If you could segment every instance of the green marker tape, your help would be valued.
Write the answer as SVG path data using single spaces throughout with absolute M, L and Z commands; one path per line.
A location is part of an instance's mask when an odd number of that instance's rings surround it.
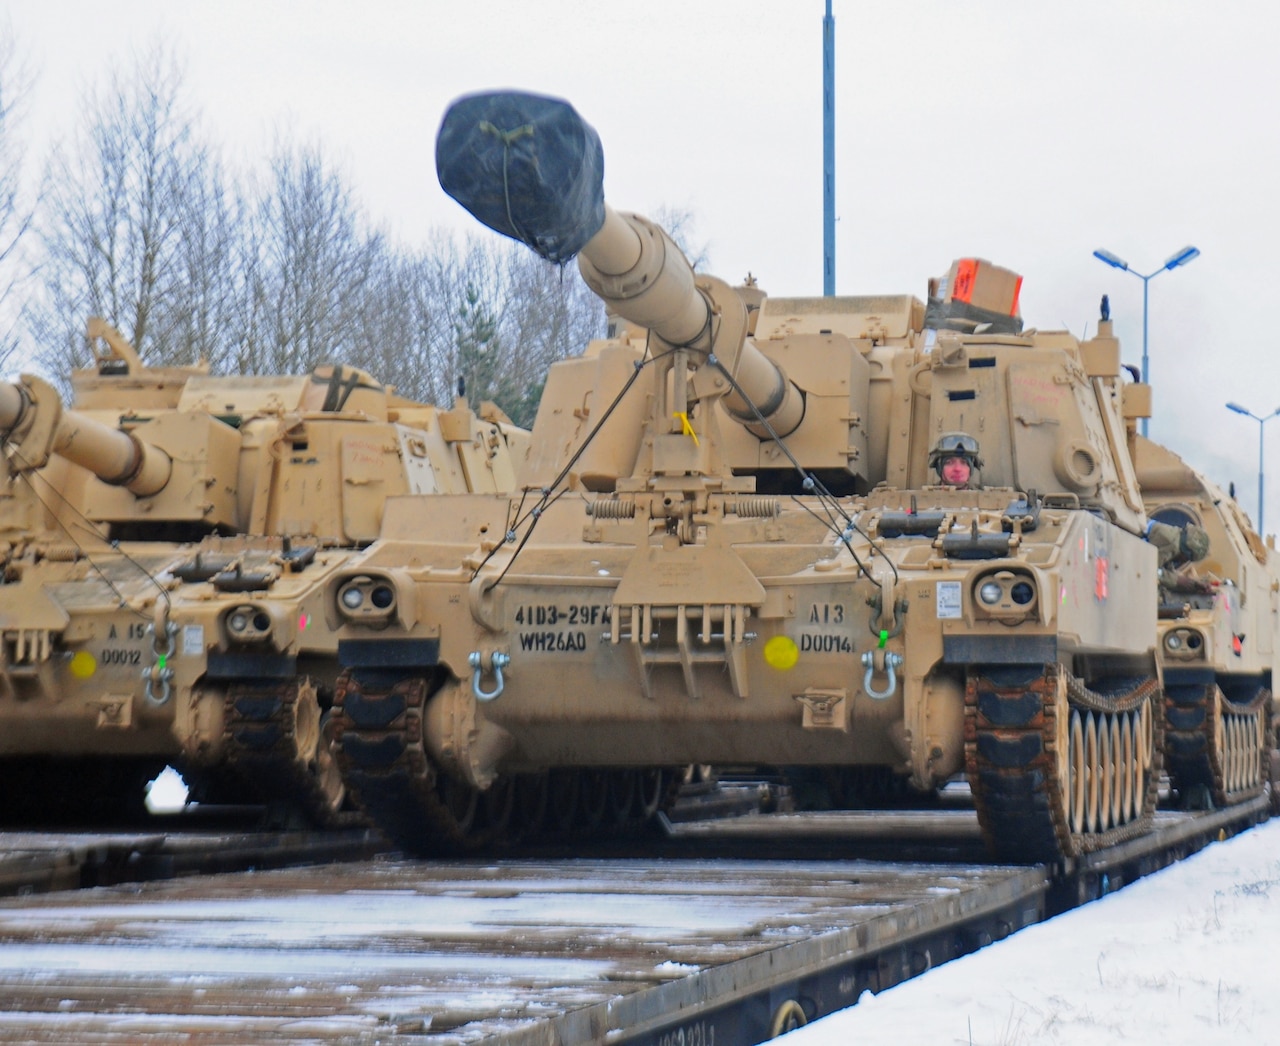
M 164 671 L 165 667 L 166 667 L 167 655 L 157 655 L 157 666 L 160 671 Z
M 886 645 L 889 635 L 888 631 L 882 629 L 879 633 L 879 639 L 878 648 L 883 649 Z

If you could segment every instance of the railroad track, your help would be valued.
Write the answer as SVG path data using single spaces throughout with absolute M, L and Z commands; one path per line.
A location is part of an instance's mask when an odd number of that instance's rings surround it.
M 1263 800 L 1209 814 L 1159 813 L 1154 835 L 1059 866 L 994 866 L 961 859 L 979 831 L 973 814 L 954 810 L 911 813 L 786 815 L 676 824 L 654 848 L 666 856 L 551 856 L 410 863 L 385 857 L 333 865 L 178 878 L 136 886 L 13 897 L 0 902 L 0 1039 L 91 1042 L 148 1042 L 191 1036 L 204 1043 L 259 1041 L 414 1041 L 438 1044 L 633 1043 L 660 1046 L 759 1042 L 794 1024 L 849 1006 L 865 990 L 878 991 L 1170 862 L 1267 816 Z M 902 843 L 932 838 L 947 862 L 893 862 L 819 856 L 852 851 L 886 826 Z M 153 872 L 162 871 L 161 853 L 195 862 L 201 845 L 227 859 L 233 839 L 211 832 L 205 842 L 152 840 Z M 298 861 L 336 859 L 297 851 Z

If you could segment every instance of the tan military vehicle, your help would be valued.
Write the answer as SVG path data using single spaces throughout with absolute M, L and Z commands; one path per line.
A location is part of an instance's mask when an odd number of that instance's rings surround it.
M 0 587 L 0 771 L 38 819 L 63 806 L 76 816 L 142 802 L 142 782 L 173 761 L 200 787 L 236 769 L 258 797 L 298 800 L 320 817 L 341 805 L 341 783 L 321 742 L 320 719 L 334 675 L 332 645 L 312 623 L 307 594 L 380 529 L 383 502 L 392 494 L 511 489 L 523 435 L 497 417 L 482 421 L 462 401 L 448 411 L 404 400 L 357 369 L 329 364 L 303 376 L 212 377 L 197 369 L 146 368 L 128 343 L 101 321 L 90 321 L 97 365 L 72 375 L 76 409 L 64 410 L 56 390 L 35 376 L 0 388 L 0 424 L 7 433 L 3 500 L 4 582 Z M 322 654 L 313 666 L 302 638 L 314 635 Z
M 1221 807 L 1262 794 L 1270 771 L 1271 725 L 1271 688 L 1276 666 L 1277 603 L 1280 581 L 1274 549 L 1265 546 L 1235 502 L 1173 452 L 1142 437 L 1137 437 L 1135 462 L 1160 561 L 1159 654 L 1162 667 L 1166 709 L 1165 767 L 1182 805 Z
M 346 779 L 378 823 L 404 846 L 425 851 L 478 830 L 480 796 L 504 819 L 511 807 L 550 808 L 563 824 L 629 819 L 655 795 L 655 769 L 692 763 L 889 769 L 924 790 L 964 771 L 995 853 L 1035 861 L 1090 850 L 1148 829 L 1161 759 L 1162 710 L 1157 661 L 1157 562 L 1129 450 L 1127 424 L 1142 398 L 1120 380 L 1119 346 L 1106 322 L 1095 339 L 1020 330 L 1014 278 L 970 259 L 963 294 L 939 287 L 939 318 L 925 330 L 925 304 L 911 297 L 773 298 L 694 274 L 664 231 L 639 216 L 614 212 L 603 203 L 599 139 L 563 101 L 503 93 L 465 97 L 447 113 L 436 145 L 441 184 L 481 220 L 557 261 L 578 255 L 582 276 L 619 319 L 608 339 L 550 370 L 536 423 L 523 495 L 389 499 L 380 541 L 334 573 L 327 610 L 347 654 L 334 697 L 338 754 Z M 944 452 L 972 450 L 981 470 L 966 487 L 943 480 Z

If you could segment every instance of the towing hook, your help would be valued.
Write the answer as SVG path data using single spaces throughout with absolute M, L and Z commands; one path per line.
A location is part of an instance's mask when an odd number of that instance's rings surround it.
M 876 592 L 865 601 L 872 611 L 868 623 L 869 630 L 873 635 L 894 638 L 901 634 L 904 624 L 904 618 L 909 608 L 909 600 L 904 597 L 894 601 L 891 584 L 886 583 L 881 590 Z M 885 607 L 892 607 L 892 623 L 881 620 Z
M 473 694 L 479 702 L 487 702 L 496 699 L 502 692 L 504 688 L 503 668 L 510 663 L 510 656 L 502 652 L 494 652 L 489 659 L 495 682 L 495 688 L 491 691 L 486 691 L 482 688 L 481 679 L 484 669 L 484 656 L 478 651 L 472 651 L 469 656 L 469 664 L 473 668 L 472 683 Z
M 884 700 L 893 696 L 897 687 L 896 671 L 903 663 L 902 656 L 894 652 L 883 652 L 883 663 L 877 667 L 877 655 L 882 653 L 880 649 L 865 651 L 861 656 L 861 662 L 865 668 L 863 687 L 868 696 L 875 700 Z M 872 682 L 878 668 L 884 671 L 887 677 L 887 686 L 882 690 L 875 689 Z
M 147 704 L 153 707 L 158 708 L 167 704 L 171 696 L 171 682 L 175 674 L 173 669 L 165 665 L 161 660 L 154 665 L 141 671 L 141 677 L 145 685 L 145 696 Z M 155 688 L 156 683 L 160 684 L 158 694 Z

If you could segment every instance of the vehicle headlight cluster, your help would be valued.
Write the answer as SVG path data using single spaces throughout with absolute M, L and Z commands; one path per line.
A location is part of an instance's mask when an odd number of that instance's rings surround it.
M 272 619 L 264 609 L 250 605 L 242 605 L 233 608 L 226 614 L 225 621 L 226 634 L 233 642 L 260 642 L 270 638 L 272 631 Z
M 340 614 L 346 619 L 366 624 L 386 624 L 395 611 L 397 599 L 395 586 L 388 579 L 366 575 L 359 575 L 343 581 L 337 589 L 337 603 Z
M 1180 627 L 1166 632 L 1163 638 L 1163 646 L 1165 654 L 1169 657 L 1181 660 L 1192 660 L 1204 657 L 1205 643 L 1203 635 L 1196 629 L 1185 627 Z
M 1021 619 L 1037 608 L 1039 591 L 1037 581 L 1032 575 L 1008 570 L 1000 570 L 989 574 L 985 574 L 976 579 L 973 590 L 975 607 L 988 616 Z

